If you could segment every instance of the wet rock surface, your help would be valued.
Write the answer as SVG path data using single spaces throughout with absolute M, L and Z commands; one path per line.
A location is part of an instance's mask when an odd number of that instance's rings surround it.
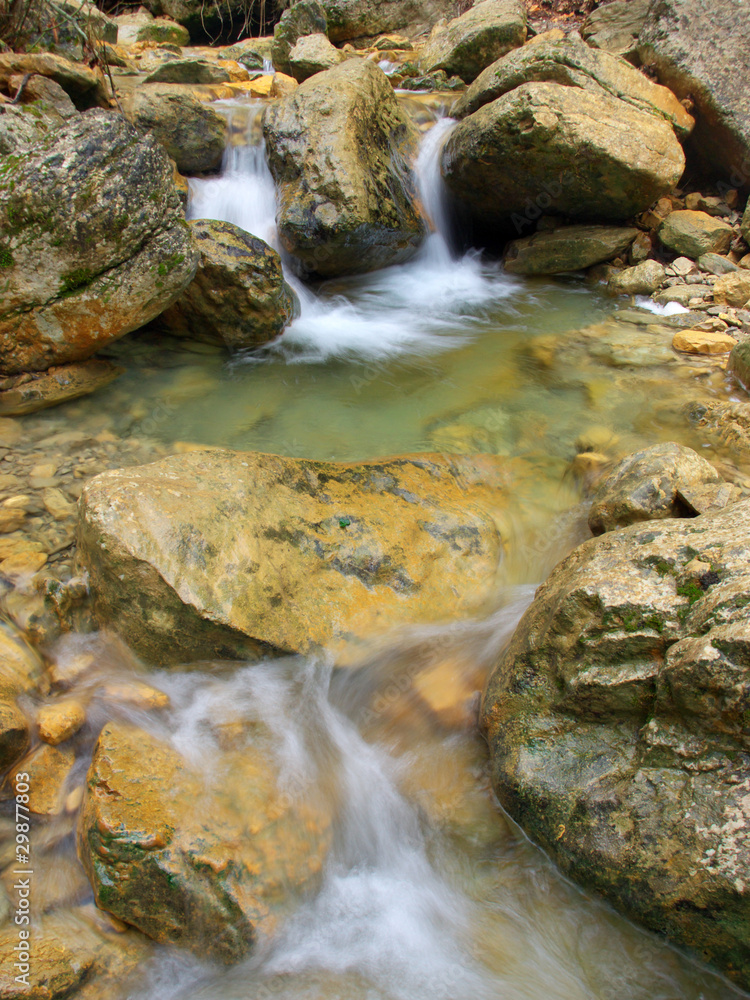
M 191 279 L 197 262 L 174 188 L 169 160 L 153 139 L 142 136 L 120 116 L 98 111 L 71 119 L 42 143 L 18 148 L 0 183 L 0 217 L 3 221 L 4 293 L 0 316 L 0 368 L 7 373 L 42 370 L 57 364 L 86 359 L 103 346 L 146 323 L 169 305 Z
M 582 545 L 563 561 L 540 589 L 493 674 L 484 701 L 483 718 L 490 742 L 494 786 L 503 806 L 573 879 L 599 892 L 630 917 L 696 951 L 746 988 L 750 981 L 748 835 L 750 829 L 747 712 L 749 692 L 747 606 L 750 595 L 746 548 L 750 503 L 747 499 L 713 515 L 630 526 Z
M 306 81 L 289 97 L 266 108 L 263 125 L 269 164 L 277 185 L 279 204 L 278 221 L 280 242 L 308 274 L 326 276 L 365 272 L 406 260 L 415 254 L 426 234 L 426 225 L 415 202 L 415 184 L 411 167 L 418 146 L 416 129 L 401 109 L 384 74 L 370 62 L 352 60 Z
M 553 274 L 579 270 L 610 259 L 626 251 L 639 232 L 635 228 L 592 226 L 572 226 L 558 228 L 550 232 L 538 232 L 532 236 L 511 242 L 506 252 L 505 269 L 516 274 Z
M 175 335 L 226 344 L 231 350 L 248 349 L 259 346 L 278 335 L 299 312 L 299 303 L 296 294 L 284 280 L 279 255 L 264 242 L 230 223 L 207 220 L 190 221 L 193 244 L 200 254 L 200 262 L 194 279 L 174 304 L 160 316 L 159 323 Z
M 216 450 L 179 456 L 151 466 L 97 477 L 86 486 L 81 503 L 80 558 L 90 577 L 99 622 L 122 633 L 149 661 L 164 663 L 202 654 L 249 657 L 272 650 L 303 652 L 326 646 L 343 650 L 348 642 L 407 621 L 439 621 L 478 611 L 491 594 L 502 543 L 494 516 L 501 507 L 509 478 L 502 461 L 491 457 L 407 457 L 360 464 L 319 463 L 260 454 Z
M 248 746 L 226 754 L 223 765 L 231 768 L 232 785 L 208 791 L 205 772 L 178 753 L 169 743 L 135 727 L 110 722 L 99 737 L 88 776 L 78 832 L 80 857 L 94 888 L 97 905 L 159 941 L 182 945 L 221 962 L 233 962 L 245 956 L 287 889 L 300 888 L 320 873 L 330 839 L 330 817 L 324 806 L 306 802 L 303 797 L 291 798 L 279 789 L 277 769 L 265 750 Z

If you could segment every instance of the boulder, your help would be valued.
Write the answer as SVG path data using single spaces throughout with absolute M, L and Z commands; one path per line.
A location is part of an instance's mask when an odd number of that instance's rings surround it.
M 307 36 L 322 35 L 327 38 L 327 21 L 325 9 L 317 0 L 297 0 L 299 1 L 284 11 L 274 30 L 274 38 L 271 50 L 271 59 L 276 70 L 288 75 L 293 75 L 289 57 L 298 40 Z
M 740 225 L 742 234 L 746 242 L 750 242 L 750 199 L 748 202 L 743 213 Z
M 136 13 L 122 14 L 115 19 L 118 26 L 118 41 L 120 45 L 130 45 L 140 42 L 153 42 L 159 44 L 172 44 L 182 47 L 190 44 L 190 34 L 185 27 L 168 18 L 154 18 L 152 14 L 144 8 L 140 8 Z
M 4 295 L 0 312 L 0 370 L 11 373 L 46 369 L 52 365 L 85 359 L 101 347 L 148 322 L 165 309 L 191 280 L 198 263 L 172 182 L 172 166 L 162 148 L 150 137 L 140 135 L 123 117 L 97 110 L 70 120 L 45 142 L 15 152 L 11 168 L 0 179 L 0 252 L 3 256 Z
M 720 254 L 728 251 L 734 235 L 732 227 L 727 223 L 704 212 L 685 210 L 672 211 L 658 228 L 658 235 L 663 245 L 678 254 L 695 259 L 706 253 L 715 253 Z
M 118 632 L 150 662 L 163 663 L 206 657 L 254 658 L 268 651 L 306 652 L 332 647 L 343 653 L 346 643 L 408 622 L 437 622 L 478 613 L 492 594 L 502 543 L 494 514 L 503 506 L 508 476 L 503 461 L 489 456 L 459 457 L 424 455 L 352 464 L 318 462 L 253 453 L 215 450 L 178 455 L 145 467 L 107 472 L 86 483 L 80 505 L 79 560 L 88 573 L 99 623 Z
M 81 362 L 52 367 L 47 371 L 39 373 L 26 373 L 0 380 L 0 416 L 4 417 L 30 414 L 90 394 L 107 385 L 126 370 L 109 362 L 98 360 Z
M 737 83 L 750 75 L 750 9 L 746 3 L 707 4 L 701 0 L 653 0 L 639 36 L 638 53 L 643 64 L 656 68 L 660 82 L 667 86 L 681 99 L 688 98 L 696 104 L 697 124 L 690 144 L 692 152 L 713 177 L 718 173 L 723 184 L 732 188 L 747 188 L 750 184 L 750 97 L 745 88 Z
M 516 222 L 516 230 L 543 212 L 599 221 L 629 219 L 675 186 L 684 169 L 684 155 L 668 123 L 615 97 L 551 83 L 529 83 L 511 91 L 462 120 L 451 133 L 443 149 L 442 170 L 446 183 L 468 216 L 479 227 L 494 228 Z
M 573 880 L 595 891 L 633 920 L 691 950 L 747 989 L 750 983 L 750 778 L 748 774 L 750 689 L 750 631 L 746 612 L 750 593 L 750 501 L 744 500 L 718 512 L 696 517 L 637 524 L 584 543 L 559 565 L 541 587 L 490 677 L 481 715 L 490 746 L 492 782 L 501 805 Z
M 165 83 L 198 85 L 222 83 L 231 81 L 231 75 L 227 70 L 214 61 L 198 58 L 186 58 L 165 61 L 148 75 L 143 83 Z
M 45 0 L 35 0 L 21 12 L 21 23 L 17 31 L 13 47 L 17 49 L 32 48 L 37 52 L 44 51 L 61 55 L 74 61 L 82 61 L 90 53 L 91 43 L 115 43 L 117 39 L 117 23 L 97 8 L 96 4 L 87 0 L 54 0 L 53 4 Z
M 300 311 L 296 294 L 284 280 L 280 256 L 263 241 L 230 223 L 210 220 L 197 220 L 190 223 L 193 243 L 200 255 L 197 272 L 193 280 L 173 305 L 162 314 L 160 321 L 171 333 L 195 339 L 226 344 L 231 350 L 252 349 L 276 337 Z
M 728 369 L 743 385 L 746 389 L 750 389 L 750 340 L 743 340 L 733 347 L 729 358 Z
M 409 259 L 418 249 L 426 236 L 426 225 L 415 201 L 415 182 L 411 167 L 418 148 L 419 134 L 400 105 L 385 74 L 370 61 L 354 59 L 304 82 L 292 95 L 266 107 L 263 124 L 269 165 L 278 189 L 278 223 L 280 243 L 307 273 L 325 276 L 367 272 Z
M 110 90 L 101 72 L 51 53 L 0 53 L 0 88 L 6 88 L 11 77 L 30 75 L 36 75 L 46 77 L 58 83 L 69 96 L 77 108 L 82 110 L 94 107 L 110 108 Z
M 369 37 L 401 29 L 431 26 L 444 17 L 453 17 L 456 5 L 454 0 L 321 0 L 327 16 L 329 38 L 335 43 L 363 37 Z
M 78 853 L 93 887 L 97 905 L 157 941 L 186 946 L 201 956 L 228 963 L 242 958 L 254 943 L 259 928 L 272 922 L 272 911 L 283 899 L 284 891 L 299 889 L 319 875 L 330 842 L 331 816 L 323 804 L 308 802 L 302 794 L 292 796 L 278 787 L 279 765 L 250 741 L 261 727 L 250 726 L 251 739 L 221 757 L 222 774 L 231 774 L 231 781 L 210 781 L 204 768 L 192 765 L 166 741 L 126 723 L 110 722 L 102 730 L 90 765 L 78 830 Z
M 253 4 L 245 0 L 212 0 L 211 4 L 202 0 L 145 0 L 144 6 L 155 16 L 157 21 L 168 20 L 184 28 L 193 44 L 212 45 L 221 37 L 232 39 L 249 32 L 254 19 L 257 25 L 258 13 L 253 11 Z M 268 23 L 270 10 L 259 16 Z M 188 45 L 187 41 L 178 44 Z
M 750 299 L 750 273 L 746 269 L 719 276 L 713 286 L 713 295 L 715 302 L 738 308 L 743 308 Z
M 646 260 L 634 266 L 620 270 L 610 275 L 608 282 L 610 290 L 616 294 L 637 295 L 650 295 L 660 287 L 666 276 L 666 271 L 663 265 L 654 260 Z
M 515 274 L 553 274 L 580 270 L 610 259 L 626 251 L 637 235 L 639 230 L 628 228 L 581 225 L 564 227 L 550 231 L 540 231 L 531 236 L 510 243 L 506 252 L 505 269 Z
M 688 498 L 710 488 L 712 495 L 724 496 L 723 507 L 731 499 L 736 499 L 736 491 L 726 484 L 713 466 L 691 449 L 669 442 L 634 453 L 625 458 L 598 486 L 594 496 L 588 519 L 589 526 L 593 534 L 597 535 L 645 520 L 695 516 L 697 512 Z
M 643 27 L 651 0 L 613 0 L 615 1 L 598 7 L 588 15 L 581 28 L 581 35 L 591 47 L 621 56 L 636 64 L 641 63 L 637 51 L 637 39 Z
M 667 121 L 681 138 L 688 136 L 694 125 L 694 121 L 670 90 L 650 80 L 627 62 L 608 53 L 594 50 L 573 35 L 560 39 L 541 39 L 510 53 L 484 70 L 453 106 L 450 114 L 461 119 L 525 83 L 546 82 L 582 89 L 593 94 L 619 98 L 639 110 L 645 111 Z
M 78 112 L 67 92 L 55 81 L 47 77 L 39 75 L 31 75 L 27 80 L 22 90 L 19 102 L 21 106 L 36 104 L 37 108 L 47 115 L 57 113 L 61 119 L 66 120 L 76 116 Z
M 347 56 L 330 43 L 326 35 L 319 33 L 301 37 L 295 44 L 289 53 L 288 62 L 291 75 L 298 81 L 302 82 L 311 76 L 332 68 L 345 60 Z
M 468 83 L 476 79 L 483 69 L 513 49 L 523 45 L 526 37 L 526 8 L 521 0 L 479 0 L 464 13 L 448 22 L 444 27 L 436 29 L 421 54 L 420 63 L 427 74 L 441 69 L 450 75 L 456 75 Z
M 127 116 L 142 132 L 151 132 L 175 162 L 180 173 L 189 174 L 214 171 L 221 166 L 225 146 L 226 120 L 214 110 L 202 102 L 187 89 L 169 84 L 150 84 L 136 89 L 124 105 Z
M 718 277 L 725 274 L 738 272 L 739 266 L 726 257 L 715 253 L 710 252 L 701 255 L 697 258 L 696 263 L 699 269 L 712 274 Z

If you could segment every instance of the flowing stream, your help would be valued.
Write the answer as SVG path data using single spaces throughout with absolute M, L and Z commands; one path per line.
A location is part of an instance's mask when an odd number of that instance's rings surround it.
M 250 961 L 222 970 L 175 949 L 159 947 L 117 996 L 143 1000 L 490 1000 L 726 1000 L 740 995 L 731 986 L 569 884 L 492 802 L 484 745 L 471 726 L 426 712 L 414 679 L 446 664 L 469 691 L 478 689 L 544 575 L 586 532 L 582 491 L 587 472 L 575 452 L 617 454 L 673 438 L 702 449 L 710 459 L 730 463 L 734 458 L 689 425 L 681 408 L 686 401 L 730 398 L 724 373 L 712 364 L 679 361 L 665 349 L 665 318 L 619 305 L 576 278 L 521 282 L 475 252 L 453 251 L 437 162 L 451 123 L 412 99 L 406 102 L 425 132 L 418 167 L 421 196 L 434 230 L 412 262 L 371 275 L 305 287 L 286 270 L 301 300 L 301 315 L 276 342 L 227 364 L 220 350 L 142 334 L 112 351 L 130 370 L 113 389 L 113 414 L 104 429 L 123 441 L 145 434 L 168 446 L 219 445 L 341 461 L 416 451 L 490 452 L 508 458 L 518 486 L 508 503 L 505 577 L 495 613 L 483 621 L 415 628 L 387 637 L 353 670 L 336 672 L 325 662 L 295 658 L 227 669 L 161 672 L 149 678 L 171 696 L 172 709 L 159 727 L 188 758 L 220 774 L 211 724 L 225 715 L 270 733 L 283 782 L 337 805 L 333 845 L 316 891 L 295 897 L 275 933 L 263 938 Z M 262 148 L 258 103 L 226 102 L 232 141 L 221 177 L 191 181 L 189 217 L 231 221 L 276 246 L 274 191 Z M 129 669 L 97 635 L 67 637 L 61 657 L 94 649 L 109 679 L 125 677 Z M 120 714 L 156 728 L 149 715 L 102 696 L 95 722 Z M 97 404 L 85 399 L 65 408 L 65 421 L 93 421 Z M 33 418 L 49 435 L 62 425 L 57 411 Z

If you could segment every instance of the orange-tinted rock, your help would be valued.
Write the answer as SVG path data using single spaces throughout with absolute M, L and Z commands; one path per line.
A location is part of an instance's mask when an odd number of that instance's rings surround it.
M 348 643 L 408 622 L 439 622 L 481 613 L 492 598 L 502 547 L 499 525 L 513 477 L 506 462 L 491 456 L 409 456 L 352 464 L 325 463 L 261 454 L 211 450 L 174 456 L 145 467 L 107 472 L 87 483 L 82 496 L 79 556 L 88 573 L 100 623 L 121 633 L 147 660 L 163 663 L 204 656 L 251 657 L 269 651 L 307 652 L 329 646 L 341 653 Z

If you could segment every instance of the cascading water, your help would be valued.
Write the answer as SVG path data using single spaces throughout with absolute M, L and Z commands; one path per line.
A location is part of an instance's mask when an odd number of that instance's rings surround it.
M 469 339 L 484 315 L 496 304 L 512 295 L 519 285 L 495 263 L 484 262 L 475 251 L 456 257 L 449 249 L 449 225 L 444 206 L 439 160 L 441 148 L 455 122 L 447 118 L 439 119 L 424 138 L 415 168 L 422 202 L 433 228 L 420 252 L 410 262 L 365 276 L 328 283 L 316 295 L 302 284 L 287 265 L 284 275 L 300 296 L 301 316 L 264 353 L 280 353 L 289 360 L 309 362 L 333 357 L 382 358 L 402 354 L 423 355 L 448 350 Z M 263 105 L 254 105 L 247 119 L 247 145 L 229 148 L 221 178 L 191 181 L 189 217 L 218 219 L 234 223 L 280 250 L 275 225 L 276 204 L 273 181 L 265 159 L 260 122 Z M 228 103 L 225 107 L 231 126 L 241 109 Z

